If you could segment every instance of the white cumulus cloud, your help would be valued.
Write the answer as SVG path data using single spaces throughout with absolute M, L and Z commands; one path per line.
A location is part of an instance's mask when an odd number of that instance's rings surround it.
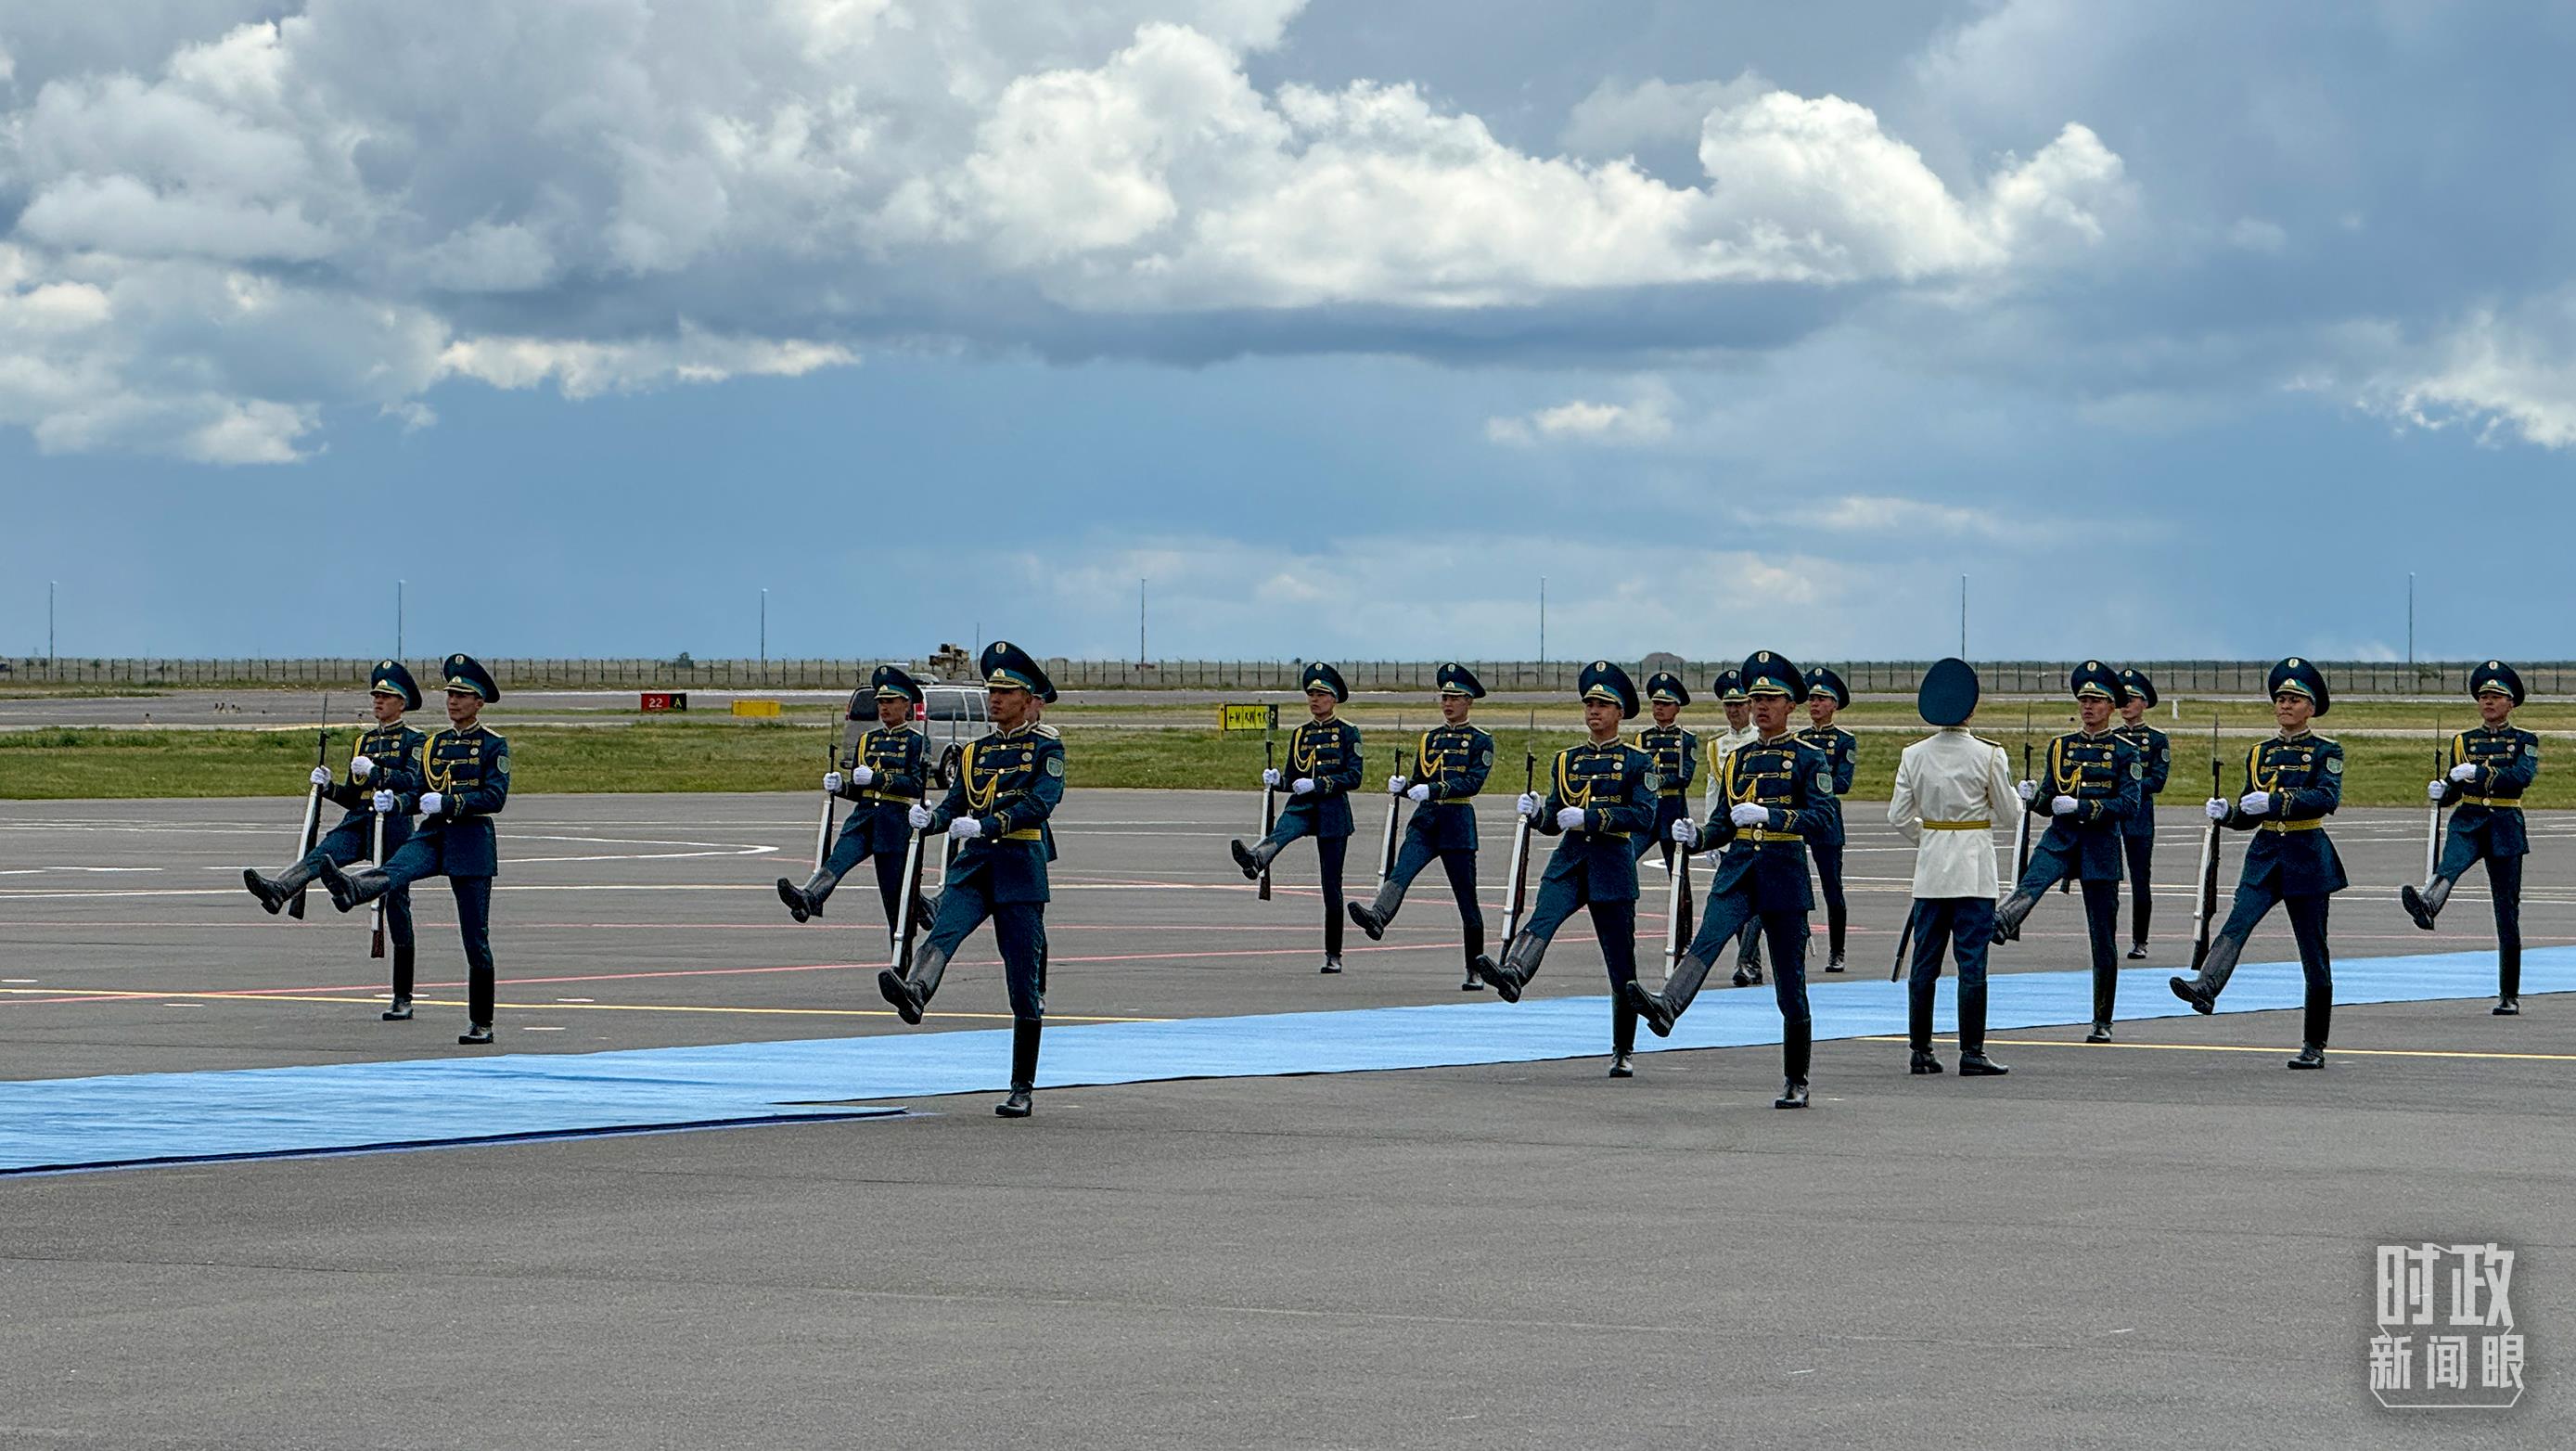
M 1245 58 L 1284 41 L 1301 0 L 741 0 L 706 6 L 458 0 L 416 7 L 315 0 L 279 17 L 272 6 L 169 0 L 45 16 L 14 35 L 0 106 L 0 245 L 11 259 L 0 299 L 0 424 L 28 427 L 44 448 L 145 448 L 225 461 L 289 460 L 317 447 L 326 409 L 351 404 L 419 426 L 418 394 L 451 378 L 587 392 L 847 364 L 878 340 L 1155 353 L 1174 330 L 1198 329 L 1197 351 L 1244 345 L 1243 320 L 1308 319 L 1263 347 L 1386 346 L 1385 316 L 1431 351 L 1473 336 L 1469 313 L 1607 306 L 1639 289 L 1870 284 L 2002 287 L 2077 254 L 2117 229 L 2134 199 L 2120 158 L 2080 123 L 1954 188 L 1856 101 L 1779 92 L 1760 80 L 1605 88 L 1575 109 L 1562 156 L 1519 150 L 1403 79 L 1261 88 Z M 1702 178 L 1682 186 L 1600 153 L 1621 136 L 1696 136 Z M 1641 438 L 1671 426 L 1663 414 L 1603 405 L 1525 424 L 1537 436 Z M 1364 344 L 1346 319 L 1355 308 L 1381 320 Z

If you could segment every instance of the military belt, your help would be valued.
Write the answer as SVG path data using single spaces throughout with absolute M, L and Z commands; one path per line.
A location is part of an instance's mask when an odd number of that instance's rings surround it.
M 920 799 L 871 789 L 860 792 L 860 800 L 888 804 L 908 804 Z
M 2520 810 L 2522 805 L 2518 798 L 2463 796 L 2458 804 L 2475 805 L 2497 810 Z
M 1658 799 L 1680 799 L 1686 794 L 1686 788 L 1675 787 L 1658 789 Z
M 1762 844 L 1784 844 L 1801 843 L 1805 839 L 1800 833 L 1775 831 L 1762 828 L 1756 828 L 1738 832 L 1738 839 L 1751 841 Z
M 2283 833 L 2320 829 L 2324 824 L 2323 818 L 2294 821 L 2268 820 L 2259 823 L 2258 829 L 2266 832 Z
M 1970 820 L 1927 820 L 1921 822 L 1922 829 L 1938 831 L 1990 831 L 1993 824 L 1990 819 Z

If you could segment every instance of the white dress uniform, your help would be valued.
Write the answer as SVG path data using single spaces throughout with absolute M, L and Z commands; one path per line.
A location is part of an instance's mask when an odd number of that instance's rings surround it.
M 1918 899 L 1998 897 L 2000 886 L 1993 826 L 2013 819 L 2022 808 L 2003 748 L 1974 736 L 1966 727 L 1948 727 L 1902 751 L 1887 815 L 1891 824 L 1918 848 L 1911 896 Z

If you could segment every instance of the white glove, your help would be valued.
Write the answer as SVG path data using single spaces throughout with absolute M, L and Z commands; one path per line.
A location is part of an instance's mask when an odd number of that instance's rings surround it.
M 2081 806 L 2079 799 L 2064 795 L 2058 795 L 2051 800 L 2051 813 L 2056 816 L 2065 816 L 2076 812 Z
M 332 784 L 333 776 L 331 772 L 327 767 L 317 766 L 309 774 L 309 779 L 312 785 L 319 786 L 328 786 Z
M 379 790 L 373 794 L 372 803 L 373 810 L 380 814 L 390 814 L 396 810 L 397 802 L 395 794 L 389 791 Z
M 435 816 L 443 814 L 447 799 L 443 793 L 432 791 L 423 794 L 419 799 L 420 810 L 426 815 Z
M 2464 762 L 2455 766 L 2449 773 L 2449 780 L 2464 783 L 2472 781 L 2477 776 L 2478 766 L 2473 762 Z
M 1292 795 L 1300 796 L 1312 793 L 1316 788 L 1316 783 L 1312 778 L 1300 777 L 1291 783 L 1291 791 Z
M 834 770 L 826 773 L 822 779 L 822 789 L 827 793 L 838 793 L 842 788 L 844 779 L 841 772 Z
M 1769 821 L 1769 809 L 1757 803 L 1743 802 L 1734 806 L 1729 813 L 1730 822 L 1740 828 L 1765 828 Z
M 2272 805 L 2272 795 L 2268 791 L 2256 790 L 2247 793 L 2241 797 L 2238 804 L 2244 814 L 2250 816 L 2262 816 L 2269 813 Z
M 1408 798 L 1418 803 L 1428 802 L 1431 795 L 1431 786 L 1427 783 L 1420 783 L 1412 786 L 1404 793 Z
M 353 756 L 350 767 L 350 776 L 353 781 L 361 781 L 367 779 L 372 773 L 374 762 L 368 757 L 361 754 Z
M 1533 793 L 1524 792 L 1517 798 L 1516 809 L 1519 815 L 1533 822 L 1539 818 L 1543 809 L 1543 803 L 1540 797 Z
M 2038 786 L 2035 781 L 2025 780 L 2018 783 L 2017 790 L 2021 800 L 2026 804 L 2034 801 L 2038 793 Z
M 2205 803 L 2205 813 L 2212 821 L 2223 821 L 2228 813 L 2228 804 L 2221 798 L 2210 798 Z
M 1266 788 L 1275 789 L 1281 785 L 1283 780 L 1281 772 L 1275 768 L 1265 768 L 1261 777 L 1262 783 Z
M 1568 806 L 1559 810 L 1556 820 L 1561 831 L 1573 831 L 1583 829 L 1587 814 L 1584 807 Z
M 1409 784 L 1404 776 L 1398 775 L 1389 777 L 1387 783 L 1387 790 L 1390 795 L 1404 794 L 1407 790 Z
M 1676 820 L 1670 825 L 1669 834 L 1674 842 L 1685 847 L 1695 846 L 1698 840 L 1698 830 L 1694 822 L 1685 817 Z
M 2445 782 L 2437 780 L 2428 783 L 2426 790 L 2428 799 L 2437 803 L 2441 801 L 2447 791 Z
M 871 767 L 861 764 L 853 767 L 850 773 L 850 781 L 854 786 L 865 787 L 871 785 L 876 778 L 876 774 Z
M 982 831 L 982 823 L 976 818 L 963 816 L 952 819 L 947 832 L 951 838 L 959 840 L 969 840 L 979 837 Z
M 924 805 L 916 804 L 908 808 L 907 815 L 908 823 L 913 830 L 927 830 L 933 822 L 933 812 Z

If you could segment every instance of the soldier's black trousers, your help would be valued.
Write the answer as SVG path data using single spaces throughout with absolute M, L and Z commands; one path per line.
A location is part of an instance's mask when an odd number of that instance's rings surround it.
M 1750 886 L 1711 896 L 1687 952 L 1701 963 L 1713 965 L 1750 922 L 1758 921 L 1769 942 L 1775 1002 L 1783 1020 L 1783 1059 L 1785 1076 L 1802 1081 L 1808 1077 L 1812 1042 L 1812 1020 L 1803 961 L 1811 930 L 1803 908 L 1755 913 Z
M 1625 999 L 1625 986 L 1636 980 L 1635 925 L 1635 900 L 1591 900 L 1578 882 L 1561 879 L 1541 882 L 1531 914 L 1510 950 L 1514 961 L 1532 976 L 1549 942 L 1577 907 L 1588 907 L 1610 986 L 1613 1052 L 1622 1053 L 1633 1051 L 1637 1018 Z
M 2484 859 L 2492 896 L 2498 948 L 2499 996 L 2518 997 L 2522 945 L 2519 924 L 2524 857 L 2520 855 L 2499 856 L 2486 853 L 2481 842 L 2455 830 L 2448 832 L 2436 876 L 2456 883 L 2477 860 Z
M 2212 944 L 2212 958 L 2218 957 L 2222 940 L 2231 946 L 2225 960 L 2234 963 L 2254 928 L 2276 903 L 2285 906 L 2299 954 L 2304 978 L 2304 1041 L 2322 1046 L 2328 1042 L 2332 1004 L 2331 961 L 2328 940 L 2329 895 L 2282 897 L 2269 887 L 2239 884 L 2229 916 Z
M 457 907 L 460 935 L 469 975 L 469 1015 L 472 1022 L 489 1025 L 494 1019 L 495 970 L 489 931 L 492 878 L 487 876 L 449 876 L 449 883 Z M 388 879 L 388 895 L 426 877 L 445 874 L 439 863 L 438 837 L 418 834 L 393 852 L 383 869 Z
M 1945 945 L 1955 957 L 1958 979 L 1958 1029 L 1963 1054 L 1981 1053 L 1987 1017 L 1987 962 L 1996 904 L 1986 897 L 1915 900 L 1912 904 L 1913 941 L 1908 984 L 1910 1045 L 1915 1052 L 1930 1051 L 1935 991 Z
M 1811 841 L 1807 846 L 1814 861 L 1827 917 L 1829 955 L 1837 957 L 1844 955 L 1847 912 L 1843 871 L 1844 843 Z
M 873 859 L 878 889 L 890 932 L 898 911 L 904 888 L 904 851 L 877 852 L 868 830 L 841 832 L 825 861 L 824 868 L 831 878 L 810 895 L 810 899 L 817 911 L 837 888 L 839 880 L 863 861 Z
M 2118 880 L 2081 880 L 2093 985 L 2093 1023 L 2111 1023 L 2115 1010 L 2118 973 L 2117 933 L 2120 884 Z M 2015 888 L 2015 895 L 2040 898 L 2061 880 L 2077 872 L 2073 854 L 2044 849 L 2034 852 L 2029 868 Z
M 1342 950 L 1345 924 L 1343 878 L 1349 837 L 1315 836 L 1324 908 L 1324 946 L 1327 957 L 1338 957 Z M 1311 817 L 1309 813 L 1283 813 L 1264 843 L 1274 856 L 1292 842 L 1310 833 Z
M 1471 962 L 1485 951 L 1485 923 L 1477 897 L 1476 868 L 1477 854 L 1473 848 L 1435 850 L 1422 836 L 1408 831 L 1399 851 L 1393 872 L 1388 881 L 1394 892 L 1389 914 L 1401 904 L 1412 883 L 1435 856 L 1441 862 L 1460 914 L 1463 934 L 1465 959 Z
M 371 859 L 372 831 L 370 826 L 344 824 L 322 837 L 298 865 L 316 870 L 325 859 L 340 867 Z M 410 896 L 407 889 L 397 888 L 385 894 L 387 936 L 394 946 L 408 948 L 415 942 Z
M 2127 879 L 2131 885 L 2131 940 L 2133 945 L 2144 946 L 2149 940 L 2152 911 L 2152 885 L 2151 874 L 2154 839 L 2151 835 L 2130 835 L 2122 837 Z
M 995 946 L 1003 960 L 1010 1011 L 1016 1021 L 1035 1023 L 1043 1020 L 1047 949 L 1044 925 L 1044 902 L 996 903 L 989 901 L 987 873 L 980 869 L 951 881 L 938 897 L 937 914 L 923 949 L 948 959 L 971 933 L 989 917 L 993 924 Z

